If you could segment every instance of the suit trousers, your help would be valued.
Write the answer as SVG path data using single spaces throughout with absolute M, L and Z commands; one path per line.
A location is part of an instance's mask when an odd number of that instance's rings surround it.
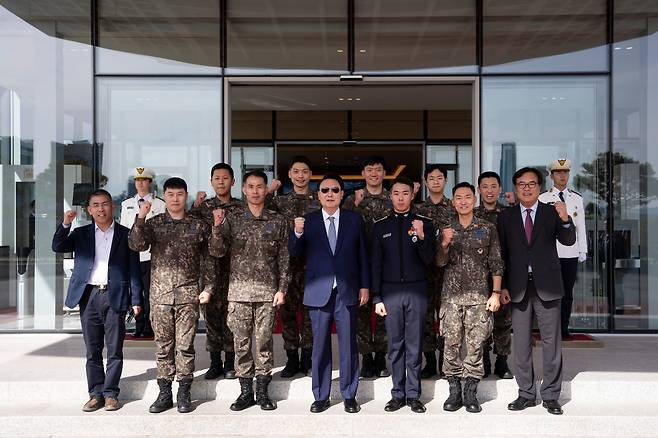
M 533 364 L 533 317 L 536 316 L 541 337 L 543 361 L 543 376 L 540 392 L 542 400 L 557 400 L 560 395 L 562 383 L 562 359 L 560 323 L 561 303 L 560 299 L 548 301 L 541 300 L 537 294 L 536 287 L 533 280 L 529 278 L 524 298 L 521 302 L 512 304 L 513 347 L 514 361 L 516 365 L 515 375 L 519 390 L 519 395 L 534 400 L 536 396 L 536 385 Z
M 112 397 L 116 398 L 119 393 L 119 385 L 123 364 L 123 343 L 125 335 L 125 318 L 126 312 L 117 312 L 110 307 L 107 290 L 102 290 L 88 285 L 80 302 L 80 315 L 82 331 L 86 349 L 86 372 L 88 387 L 88 392 L 91 397 L 97 396 Z M 107 347 L 107 366 L 104 370 L 103 361 L 103 348 Z
M 146 334 L 152 334 L 152 329 L 150 321 L 150 299 L 151 269 L 151 260 L 140 262 L 140 267 L 143 289 L 143 302 L 142 311 L 139 315 L 135 317 L 135 332 L 142 332 Z
M 573 292 L 578 270 L 578 258 L 560 258 L 562 276 L 565 295 L 562 299 L 561 308 L 561 329 L 562 333 L 568 332 L 572 309 L 573 301 Z

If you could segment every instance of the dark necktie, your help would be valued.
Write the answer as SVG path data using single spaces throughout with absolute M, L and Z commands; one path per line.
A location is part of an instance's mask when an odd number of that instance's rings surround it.
M 328 233 L 328 238 L 331 250 L 334 255 L 335 253 L 337 237 L 337 236 L 335 224 L 335 219 L 332 215 L 328 218 L 330 222 Z
M 559 197 L 562 202 L 565 202 L 564 196 L 562 191 L 559 192 Z
M 141 197 L 138 201 L 138 204 L 146 201 L 142 198 Z
M 531 215 L 531 209 L 526 209 L 525 212 L 526 212 L 525 225 L 525 231 L 528 244 L 532 243 L 531 242 L 531 239 L 533 227 L 533 223 Z

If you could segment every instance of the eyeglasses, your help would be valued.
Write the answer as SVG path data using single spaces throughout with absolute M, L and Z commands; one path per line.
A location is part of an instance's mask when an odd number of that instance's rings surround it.
M 538 183 L 534 181 L 532 181 L 527 183 L 523 182 L 517 182 L 517 187 L 521 189 L 533 189 L 537 187 L 538 185 Z
M 321 193 L 326 194 L 330 191 L 334 192 L 333 193 L 337 194 L 342 190 L 338 187 L 334 187 L 330 188 L 324 187 L 326 188 L 321 188 L 320 191 Z
M 107 201 L 100 203 L 93 203 L 89 205 L 90 207 L 94 208 L 103 207 L 107 207 L 111 205 L 111 202 Z

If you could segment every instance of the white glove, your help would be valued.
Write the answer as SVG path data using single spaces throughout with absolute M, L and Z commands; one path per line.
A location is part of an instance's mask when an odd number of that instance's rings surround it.
M 585 261 L 587 257 L 587 254 L 585 253 L 579 253 L 578 260 L 579 263 L 581 263 Z

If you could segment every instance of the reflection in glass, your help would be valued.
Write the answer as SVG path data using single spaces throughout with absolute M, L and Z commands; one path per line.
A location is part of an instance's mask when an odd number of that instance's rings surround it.
M 274 149 L 271 144 L 242 144 L 239 142 L 234 142 L 231 151 L 231 165 L 235 173 L 235 184 L 232 188 L 231 192 L 232 196 L 242 200 L 243 195 L 242 191 L 243 175 L 248 172 L 254 170 L 262 170 L 267 174 L 269 184 L 274 177 Z

